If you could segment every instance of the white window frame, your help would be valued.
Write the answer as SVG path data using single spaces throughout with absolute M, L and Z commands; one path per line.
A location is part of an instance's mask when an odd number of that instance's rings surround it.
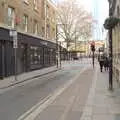
M 51 26 L 47 25 L 47 29 L 46 32 L 47 32 L 46 35 L 47 33 L 46 37 L 49 38 L 50 31 L 50 27 Z
M 34 9 L 37 10 L 38 8 L 38 0 L 34 0 Z
M 24 0 L 24 2 L 28 5 L 29 4 L 29 0 Z
M 48 19 L 49 17 L 49 8 L 50 10 L 49 5 L 47 5 L 46 16 Z
M 9 26 L 9 23 L 8 23 L 8 26 L 12 27 L 13 28 L 15 27 L 15 9 L 9 6 L 8 6 L 8 22 L 11 22 Z M 11 10 L 9 11 L 9 10 Z M 10 12 L 10 13 L 9 12 Z M 9 21 L 10 20 L 10 21 Z
M 24 31 L 27 32 L 28 32 L 28 16 L 24 14 L 23 18 L 24 16 L 24 26 L 25 24 Z
M 35 19 L 34 24 L 34 34 L 37 35 L 38 33 L 38 23 Z

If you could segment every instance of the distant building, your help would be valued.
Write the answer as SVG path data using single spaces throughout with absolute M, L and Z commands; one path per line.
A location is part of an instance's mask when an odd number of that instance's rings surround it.
M 99 54 L 99 49 L 103 49 L 102 52 L 106 52 L 104 51 L 106 47 L 106 40 L 98 40 L 94 41 L 95 43 L 95 53 L 98 54 Z M 93 54 L 91 52 L 91 46 L 90 48 L 91 44 L 92 41 L 89 41 L 89 54 Z
M 69 47 L 68 48 L 69 51 L 76 51 L 80 53 L 82 53 L 82 54 L 87 56 L 92 55 L 91 49 L 90 45 L 91 47 L 91 42 L 93 41 L 78 41 L 76 45 L 76 49 L 75 47 L 75 43 L 73 43 L 71 42 Z M 107 48 L 106 41 L 107 40 L 96 40 L 95 43 L 95 52 L 96 54 L 99 53 L 99 48 L 102 48 L 103 47 L 105 51 L 104 52 L 106 51 L 106 46 Z M 66 44 L 64 43 L 67 43 L 63 41 L 62 44 L 62 46 L 66 48 Z

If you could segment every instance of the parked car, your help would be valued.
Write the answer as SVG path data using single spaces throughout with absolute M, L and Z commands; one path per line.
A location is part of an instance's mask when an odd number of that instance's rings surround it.
M 73 60 L 78 60 L 80 58 L 77 57 L 73 57 Z

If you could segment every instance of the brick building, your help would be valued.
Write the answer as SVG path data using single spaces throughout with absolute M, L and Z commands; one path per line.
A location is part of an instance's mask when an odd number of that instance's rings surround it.
M 55 31 L 56 25 L 56 19 L 55 21 L 56 15 L 56 8 L 54 4 L 49 0 L 0 0 L 0 78 L 6 77 L 12 75 L 14 75 L 15 71 L 15 49 L 13 49 L 13 39 L 10 35 L 10 30 L 12 29 L 16 29 L 17 31 L 17 37 L 18 43 L 17 54 L 16 59 L 17 57 L 17 73 L 21 73 L 46 67 L 57 64 L 56 63 L 56 46 L 55 42 L 56 30 Z
M 17 23 L 17 30 L 28 34 L 37 36 L 46 38 L 49 40 L 55 40 L 55 33 L 56 20 L 55 22 L 56 14 L 56 9 L 54 4 L 49 0 L 14 0 L 0 0 L 0 24 L 1 26 L 5 26 L 11 28 L 15 28 Z M 46 8 L 46 15 L 45 12 L 45 6 Z M 46 18 L 47 16 L 47 20 Z M 46 36 L 45 34 L 46 32 Z

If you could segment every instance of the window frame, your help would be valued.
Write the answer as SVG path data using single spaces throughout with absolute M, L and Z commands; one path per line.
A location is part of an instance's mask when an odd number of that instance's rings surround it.
M 37 10 L 38 10 L 38 0 L 34 0 L 34 9 Z
M 10 6 L 8 6 L 7 12 L 8 22 L 8 26 L 12 27 L 13 29 L 15 26 L 15 8 L 14 8 Z M 10 12 L 11 12 L 11 13 L 10 14 Z
M 26 32 L 28 32 L 28 15 L 24 14 L 23 17 L 24 21 L 23 25 L 25 25 L 24 30 Z M 27 19 L 26 20 L 26 18 L 27 18 Z
M 24 3 L 28 5 L 29 5 L 29 0 L 24 0 Z
M 36 20 L 34 20 L 34 25 L 33 29 L 34 27 L 34 32 L 32 32 L 36 35 L 38 35 L 38 21 Z

